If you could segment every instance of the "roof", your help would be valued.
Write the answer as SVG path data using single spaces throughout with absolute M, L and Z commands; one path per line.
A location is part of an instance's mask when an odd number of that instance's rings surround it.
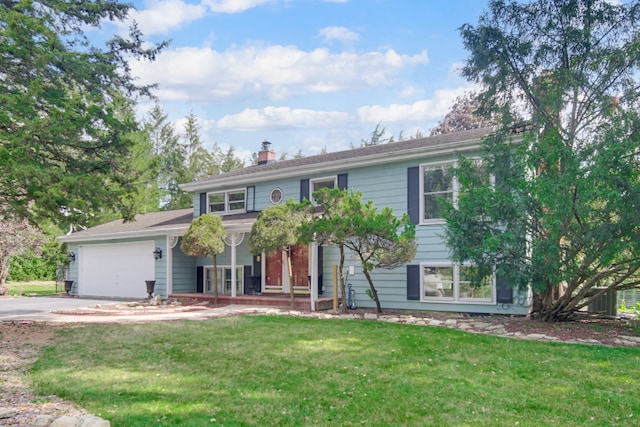
M 154 212 L 136 215 L 133 221 L 127 222 L 121 219 L 113 221 L 70 234 L 59 238 L 62 242 L 69 242 L 133 237 L 165 235 L 174 233 L 181 234 L 188 228 L 193 218 L 193 208 Z
M 307 173 L 313 173 L 314 169 L 325 172 L 332 166 L 338 168 L 348 165 L 352 167 L 359 163 L 365 165 L 387 162 L 394 157 L 423 155 L 427 152 L 434 152 L 440 149 L 452 151 L 467 144 L 478 146 L 482 138 L 494 132 L 495 127 L 485 127 L 483 128 L 397 142 L 363 147 L 347 150 L 312 156 L 272 162 L 260 165 L 254 165 L 184 184 L 180 187 L 186 191 L 197 191 L 206 189 L 216 185 L 233 184 L 244 181 L 260 179 L 261 174 L 272 178 L 276 175 L 283 177 L 298 174 L 303 170 Z
M 75 242 L 122 239 L 138 237 L 148 237 L 172 235 L 179 236 L 184 234 L 193 220 L 193 208 L 155 212 L 136 215 L 134 221 L 128 222 L 117 220 L 59 237 L 61 242 Z M 259 212 L 247 212 L 223 217 L 223 225 L 228 231 L 245 232 L 250 229 Z

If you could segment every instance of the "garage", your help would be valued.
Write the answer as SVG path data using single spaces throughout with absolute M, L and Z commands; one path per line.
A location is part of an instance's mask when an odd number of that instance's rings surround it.
M 82 245 L 78 248 L 79 275 L 78 286 L 78 295 L 87 296 L 119 297 L 126 298 L 143 298 L 147 296 L 145 285 L 145 280 L 155 280 L 155 262 L 153 254 L 154 246 L 154 241 L 137 242 L 110 244 Z

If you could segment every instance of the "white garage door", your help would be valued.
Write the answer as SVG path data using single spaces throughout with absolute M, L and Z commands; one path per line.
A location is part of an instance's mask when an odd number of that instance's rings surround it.
M 83 245 L 79 247 L 79 280 L 78 287 L 80 295 L 89 296 L 121 297 L 132 298 L 143 298 L 147 296 L 145 284 L 145 280 L 155 280 L 155 262 L 153 254 L 154 246 L 154 241 L 145 241 L 131 243 L 113 244 Z

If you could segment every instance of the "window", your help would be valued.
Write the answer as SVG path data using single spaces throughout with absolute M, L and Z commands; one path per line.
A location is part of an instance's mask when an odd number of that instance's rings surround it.
M 494 280 L 493 276 L 484 278 L 479 281 L 475 281 L 475 275 L 476 269 L 472 266 L 465 266 L 457 264 L 449 265 L 427 265 L 423 264 L 421 267 L 422 271 L 421 300 L 431 302 L 436 301 L 467 302 L 472 302 L 492 303 L 494 299 Z
M 224 295 L 232 295 L 232 290 L 231 285 L 232 281 L 231 274 L 233 269 L 229 266 L 218 266 L 217 270 L 218 272 L 217 279 L 218 277 L 218 293 Z M 214 293 L 214 286 L 213 267 L 205 267 L 205 293 Z M 243 294 L 243 266 L 236 266 L 236 295 L 240 295 Z
M 276 205 L 281 203 L 283 199 L 283 194 L 281 189 L 279 188 L 275 188 L 271 191 L 270 196 L 270 200 L 272 204 L 276 204 Z
M 426 223 L 437 222 L 441 221 L 442 215 L 439 202 L 440 198 L 456 204 L 461 186 L 453 170 L 457 165 L 453 162 L 433 165 L 426 165 L 422 167 L 422 179 L 421 183 L 422 189 L 422 221 Z M 472 159 L 473 170 L 472 175 L 475 185 L 470 186 L 470 189 L 490 181 L 490 177 L 484 164 L 480 159 Z
M 330 177 L 328 178 L 324 178 L 314 179 L 310 180 L 310 193 L 312 198 L 313 193 L 323 188 L 331 189 L 336 187 L 336 177 Z M 312 203 L 316 202 L 312 199 Z
M 454 195 L 454 181 L 451 169 L 454 164 L 442 164 L 440 165 L 432 165 L 423 167 L 423 178 L 422 182 L 423 188 L 423 220 L 427 221 L 436 220 L 442 217 L 439 204 L 439 199 L 443 198 L 452 202 Z
M 210 193 L 207 195 L 208 199 L 209 212 L 211 213 L 224 214 L 240 212 L 244 212 L 246 209 L 246 192 L 245 188 L 240 190 L 234 190 L 216 193 Z

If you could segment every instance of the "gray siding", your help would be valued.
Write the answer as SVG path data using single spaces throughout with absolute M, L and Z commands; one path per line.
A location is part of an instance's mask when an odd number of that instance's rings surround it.
M 176 246 L 172 250 L 173 260 L 172 283 L 173 293 L 187 293 L 196 292 L 196 258 L 187 256 L 180 248 L 182 238 L 180 238 Z

